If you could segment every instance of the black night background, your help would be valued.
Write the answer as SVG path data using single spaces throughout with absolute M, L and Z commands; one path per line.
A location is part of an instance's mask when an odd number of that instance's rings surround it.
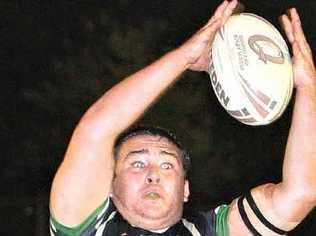
M 1 142 L 0 175 L 0 236 L 33 235 L 37 236 L 48 235 L 49 205 L 48 201 L 51 182 L 58 166 L 61 162 L 72 133 L 81 116 L 93 102 L 116 83 L 179 45 L 203 25 L 220 1 L 214 0 L 156 0 L 78 1 L 72 0 L 52 1 L 0 0 L 0 64 L 1 71 L 0 100 L 0 138 Z M 190 152 L 193 160 L 193 168 L 190 176 L 192 193 L 188 209 L 206 210 L 223 203 L 227 203 L 254 186 L 268 182 L 278 182 L 281 178 L 281 168 L 293 105 L 293 98 L 285 114 L 271 126 L 253 127 L 244 125 L 231 118 L 219 104 L 213 92 L 208 75 L 203 73 L 185 72 L 182 77 L 146 114 L 139 122 L 143 124 L 162 126 L 175 132 Z M 281 31 L 277 17 L 291 6 L 296 6 L 301 14 L 304 29 L 315 55 L 316 52 L 316 1 L 282 0 L 249 1 L 243 0 L 246 11 L 257 14 L 269 20 Z M 316 214 L 314 210 L 290 235 L 316 235 Z

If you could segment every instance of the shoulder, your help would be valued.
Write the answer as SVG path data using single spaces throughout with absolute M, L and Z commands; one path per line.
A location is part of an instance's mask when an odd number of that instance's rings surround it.
M 191 235 L 198 235 L 213 236 L 218 235 L 222 236 L 227 235 L 226 232 L 228 232 L 227 227 L 227 219 L 229 208 L 229 206 L 225 205 L 221 205 L 214 209 L 204 212 L 196 212 L 182 219 L 182 222 L 185 227 L 193 234 Z M 194 234 L 195 231 L 199 232 L 199 234 Z
M 111 199 L 107 198 L 104 202 L 89 215 L 83 222 L 78 225 L 74 227 L 69 227 L 60 223 L 51 213 L 50 218 L 50 234 L 53 236 L 58 236 L 65 235 L 69 236 L 78 235 L 85 235 L 89 236 L 96 235 L 97 232 L 101 230 L 101 233 L 105 229 L 106 223 L 113 219 L 116 213 L 116 209 Z

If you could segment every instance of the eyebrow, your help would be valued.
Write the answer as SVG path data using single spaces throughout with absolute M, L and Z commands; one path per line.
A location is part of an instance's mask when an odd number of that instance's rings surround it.
M 160 153 L 164 155 L 168 155 L 174 157 L 174 158 L 178 158 L 178 155 L 172 152 L 170 152 L 164 150 L 160 152 Z
M 149 152 L 149 150 L 147 149 L 142 149 L 138 150 L 133 150 L 129 152 L 126 156 L 126 159 L 131 157 L 132 156 L 139 154 L 148 154 Z M 178 155 L 172 152 L 167 152 L 169 151 L 162 150 L 161 152 L 160 150 L 160 154 L 164 155 L 171 156 L 177 159 L 178 157 Z
M 149 153 L 148 149 L 141 149 L 139 150 L 133 150 L 129 152 L 126 156 L 126 158 L 128 158 L 134 155 L 141 154 L 148 154 Z

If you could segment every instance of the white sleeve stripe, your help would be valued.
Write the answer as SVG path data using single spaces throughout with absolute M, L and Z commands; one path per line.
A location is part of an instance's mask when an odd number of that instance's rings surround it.
M 201 236 L 201 235 L 193 223 L 190 222 L 185 219 L 182 219 L 182 221 L 185 227 L 190 231 L 193 236 Z
M 50 234 L 51 236 L 55 236 L 55 232 L 51 229 L 53 228 L 48 229 L 50 230 Z
M 52 221 L 53 220 L 50 220 L 50 224 L 52 229 L 53 229 L 54 232 L 58 232 L 57 231 Z
M 97 220 L 101 218 L 99 217 L 103 217 L 102 216 L 106 210 L 107 210 L 109 206 L 110 200 L 111 199 L 107 198 L 105 205 L 101 212 L 98 214 L 97 219 Z
M 98 223 L 95 227 L 95 228 L 97 231 L 95 235 L 96 236 L 102 236 L 103 233 L 106 226 L 109 221 L 113 219 L 116 213 L 116 211 L 115 211 L 113 212 L 112 212 L 105 222 L 104 221 L 101 225 L 100 222 L 102 221 L 98 222 Z

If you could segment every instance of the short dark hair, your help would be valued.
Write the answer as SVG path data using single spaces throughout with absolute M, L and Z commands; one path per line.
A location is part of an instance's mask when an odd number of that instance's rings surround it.
M 114 158 L 116 159 L 121 146 L 124 143 L 131 138 L 142 135 L 156 136 L 160 137 L 165 138 L 170 142 L 175 145 L 181 151 L 181 155 L 182 163 L 185 174 L 185 176 L 187 176 L 191 166 L 191 162 L 189 154 L 183 147 L 182 145 L 175 135 L 175 134 L 161 127 L 145 126 L 135 126 L 128 129 L 119 135 L 115 142 L 114 147 Z

